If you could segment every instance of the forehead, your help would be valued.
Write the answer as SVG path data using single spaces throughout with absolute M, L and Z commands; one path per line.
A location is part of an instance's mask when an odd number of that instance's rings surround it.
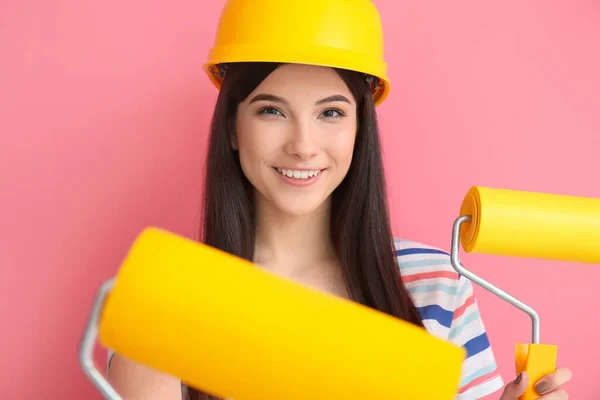
M 351 99 L 351 93 L 344 81 L 333 69 L 325 67 L 295 64 L 287 64 L 278 68 L 265 79 L 255 90 L 253 94 L 262 93 L 268 93 L 286 98 L 291 101 L 305 101 L 314 103 L 314 100 L 337 94 L 341 94 Z

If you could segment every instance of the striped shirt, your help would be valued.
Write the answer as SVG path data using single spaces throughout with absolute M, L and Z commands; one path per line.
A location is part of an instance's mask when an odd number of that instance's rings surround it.
M 465 348 L 468 355 L 463 363 L 459 390 L 454 400 L 476 400 L 500 390 L 504 385 L 498 370 L 494 355 L 488 339 L 473 291 L 472 283 L 454 270 L 450 262 L 450 254 L 439 249 L 413 241 L 400 239 L 394 239 L 395 252 L 403 280 L 420 314 L 427 331 L 433 335 Z M 110 368 L 110 362 L 114 352 L 110 350 L 106 369 Z
M 482 398 L 503 388 L 504 384 L 498 370 L 494 355 L 474 296 L 472 283 L 454 270 L 450 262 L 450 254 L 437 248 L 409 240 L 395 239 L 394 244 L 402 278 L 420 314 L 426 329 L 433 335 L 460 346 L 466 350 L 467 356 L 462 367 L 461 378 L 456 400 L 473 400 Z

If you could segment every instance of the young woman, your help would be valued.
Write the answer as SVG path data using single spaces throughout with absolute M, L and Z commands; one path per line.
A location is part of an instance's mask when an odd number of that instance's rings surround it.
M 220 89 L 212 123 L 206 173 L 202 240 L 208 244 L 252 261 L 259 267 L 302 284 L 352 300 L 426 328 L 429 332 L 466 348 L 468 356 L 464 364 L 457 399 L 478 399 L 501 390 L 503 386 L 473 294 L 471 283 L 452 269 L 448 253 L 424 244 L 392 238 L 386 200 L 385 183 L 375 106 L 387 96 L 389 84 L 383 74 L 360 65 L 357 55 L 370 53 L 360 43 L 376 48 L 380 29 L 378 16 L 369 0 L 330 0 L 327 4 L 338 12 L 333 13 L 319 1 L 294 2 L 257 0 L 233 0 L 228 2 L 221 19 L 216 50 L 225 61 L 209 63 L 209 75 Z M 182 385 L 180 381 L 115 354 L 109 361 L 109 380 L 125 399 L 215 399 L 211 395 Z M 561 386 L 570 379 L 569 369 L 562 368 L 540 380 L 541 399 L 558 400 L 568 398 Z M 529 377 L 524 375 L 507 385 L 499 395 L 502 400 L 516 400 L 524 391 Z M 353 51 L 339 52 L 335 58 L 323 51 L 332 36 Z M 322 36 L 310 22 L 311 18 L 337 28 Z M 249 20 L 269 21 L 267 32 L 258 37 Z M 300 50 L 292 54 L 281 50 L 281 39 L 288 37 Z M 244 38 L 246 49 L 260 49 L 262 61 L 239 49 L 239 38 Z M 231 16 L 243 6 L 246 12 L 269 13 L 275 19 L 269 20 L 263 15 Z M 282 15 L 291 15 L 303 22 L 298 24 Z M 235 35 L 226 29 L 235 20 Z M 344 9 L 352 2 L 355 13 Z M 364 29 L 358 33 L 356 27 L 360 21 Z

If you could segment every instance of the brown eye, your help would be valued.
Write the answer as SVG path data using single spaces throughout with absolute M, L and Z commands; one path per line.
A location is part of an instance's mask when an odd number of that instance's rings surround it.
M 260 109 L 259 108 L 258 114 L 261 115 L 282 115 L 282 113 L 277 109 L 273 107 L 264 107 Z
M 329 109 L 325 111 L 321 114 L 326 118 L 339 118 L 344 116 L 343 112 L 337 109 Z

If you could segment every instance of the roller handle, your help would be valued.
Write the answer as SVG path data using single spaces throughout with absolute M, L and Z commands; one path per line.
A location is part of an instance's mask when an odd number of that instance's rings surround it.
M 99 321 L 101 316 L 106 298 L 110 293 L 115 281 L 111 279 L 106 281 L 102 284 L 95 297 L 93 307 L 89 317 L 80 343 L 79 352 L 79 359 L 80 365 L 86 376 L 103 396 L 106 400 L 123 400 L 123 399 L 96 366 L 93 358 L 95 345 L 97 341 Z
M 515 345 L 515 355 L 516 371 L 517 375 L 524 371 L 527 372 L 529 379 L 527 388 L 525 392 L 518 400 L 533 400 L 537 399 L 541 396 L 535 390 L 535 385 L 539 379 L 548 374 L 555 371 L 558 349 L 557 345 L 524 343 L 519 343 Z
M 464 267 L 459 259 L 459 253 L 461 225 L 470 222 L 472 217 L 469 215 L 461 215 L 455 220 L 452 233 L 451 254 L 451 264 L 457 272 L 474 283 L 499 297 L 512 305 L 528 314 L 531 318 L 532 322 L 532 343 L 519 343 L 515 345 L 515 353 L 516 369 L 517 375 L 524 371 L 528 373 L 529 379 L 528 386 L 525 392 L 518 400 L 534 400 L 540 397 L 535 390 L 535 385 L 537 381 L 547 374 L 555 371 L 556 365 L 557 353 L 558 349 L 556 345 L 542 344 L 539 343 L 540 330 L 539 316 L 531 307 L 525 304 L 518 299 L 475 274 Z

